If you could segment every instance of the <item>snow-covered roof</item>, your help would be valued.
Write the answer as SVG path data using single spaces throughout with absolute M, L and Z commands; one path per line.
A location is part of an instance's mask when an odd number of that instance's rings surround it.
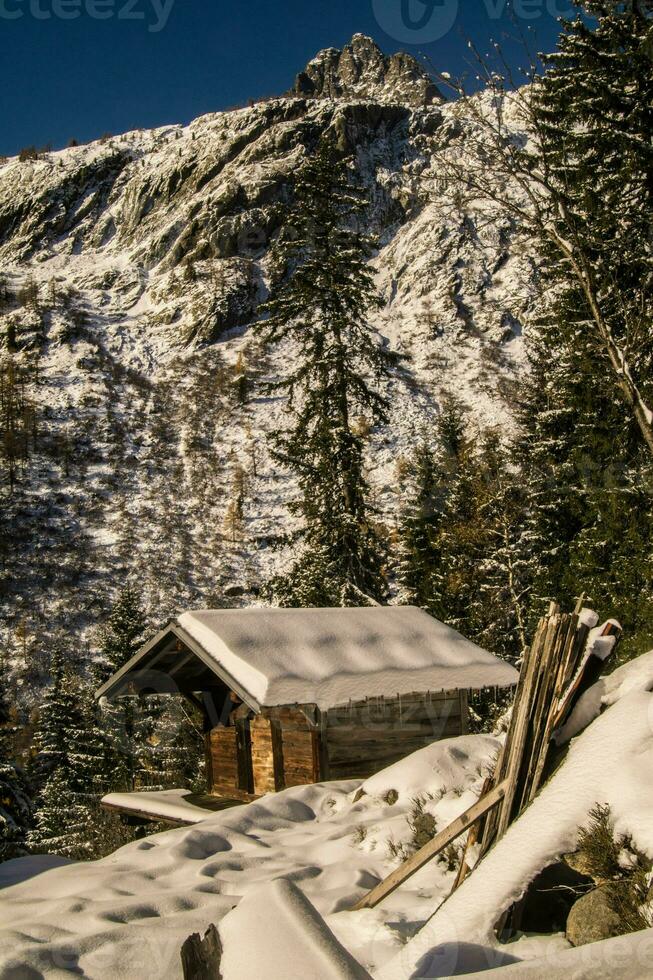
M 232 610 L 209 610 L 183 613 L 176 623 L 222 671 L 235 680 L 260 705 L 270 706 L 297 703 L 315 703 L 322 709 L 360 699 L 418 692 L 514 685 L 519 677 L 515 669 L 416 607 L 371 607 L 363 608 L 295 609 L 255 608 Z

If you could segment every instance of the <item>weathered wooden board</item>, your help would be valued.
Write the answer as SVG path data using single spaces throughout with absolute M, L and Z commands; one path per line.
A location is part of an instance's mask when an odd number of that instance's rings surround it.
M 319 754 L 319 736 L 316 731 L 309 729 L 307 725 L 304 731 L 295 731 L 282 728 L 282 739 L 285 785 L 290 786 L 303 785 L 319 781 L 320 777 Z
M 408 725 L 393 724 L 392 719 L 398 716 L 387 714 L 385 725 L 364 725 L 357 718 L 352 725 L 347 716 L 343 716 L 342 724 L 335 723 L 330 712 L 327 719 L 326 730 L 322 732 L 328 763 L 329 779 L 366 778 L 423 747 L 442 738 L 451 737 L 463 733 L 463 724 L 460 712 L 461 702 L 458 694 L 455 699 L 441 699 L 438 704 L 443 714 L 427 717 L 423 714 L 419 717 L 414 716 Z M 419 703 L 424 712 L 433 712 L 432 706 L 423 700 Z
M 218 727 L 209 732 L 210 742 L 211 771 L 212 777 L 212 789 L 239 789 L 238 769 L 237 733 L 234 727 Z
M 505 794 L 508 783 L 504 781 L 479 800 L 439 833 L 427 844 L 419 850 L 368 893 L 353 907 L 354 911 L 374 907 L 440 853 L 476 821 L 501 801 Z

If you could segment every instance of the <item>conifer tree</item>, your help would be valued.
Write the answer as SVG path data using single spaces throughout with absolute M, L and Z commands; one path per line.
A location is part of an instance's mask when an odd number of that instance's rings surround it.
M 122 667 L 137 651 L 144 641 L 147 630 L 147 622 L 137 590 L 127 583 L 121 590 L 102 629 L 100 638 L 101 654 L 98 670 L 102 681 Z
M 530 614 L 531 626 L 551 599 L 572 605 L 578 595 L 585 594 L 590 604 L 618 615 L 626 628 L 620 652 L 624 658 L 649 648 L 653 639 L 652 592 L 653 530 L 653 485 L 651 465 L 637 428 L 614 397 L 610 382 L 574 318 L 578 315 L 568 292 L 561 295 L 554 316 L 532 329 L 529 344 L 530 370 L 522 383 L 519 416 L 521 433 L 516 446 L 516 459 L 520 466 L 528 499 L 527 535 L 529 539 L 533 588 Z
M 35 779 L 39 787 L 36 803 L 36 820 L 28 838 L 30 849 L 76 858 L 94 856 L 98 848 L 98 818 L 99 798 L 104 788 L 101 784 L 105 757 L 102 733 L 96 723 L 92 691 L 73 675 L 60 652 L 54 652 L 51 664 L 51 685 L 44 695 L 34 740 L 37 752 L 34 765 Z
M 450 397 L 437 421 L 435 446 L 421 445 L 415 455 L 414 474 L 400 527 L 401 555 L 399 570 L 405 600 L 416 603 L 483 646 L 508 659 L 517 659 L 525 646 L 531 568 L 525 525 L 525 496 L 511 465 L 507 450 L 495 432 L 471 434 L 462 404 Z
M 424 434 L 419 442 L 407 467 L 408 478 L 403 495 L 403 512 L 400 518 L 397 568 L 400 586 L 400 602 L 426 608 L 430 603 L 435 566 L 437 562 L 436 537 L 440 524 L 442 487 L 439 482 L 435 450 Z
M 584 342 L 611 383 L 611 396 L 634 425 L 649 457 L 653 459 L 653 384 L 651 377 L 651 314 L 653 310 L 651 236 L 653 85 L 651 62 L 653 0 L 573 0 L 579 15 L 564 23 L 557 53 L 544 59 L 547 71 L 540 78 L 539 63 L 531 64 L 532 85 L 517 88 L 481 59 L 481 68 L 493 99 L 459 101 L 459 118 L 469 135 L 464 156 L 446 147 L 438 153 L 438 169 L 466 196 L 482 197 L 538 241 L 551 282 L 548 295 L 559 296 L 561 290 L 571 292 L 578 311 L 575 321 Z M 527 140 L 515 134 L 515 123 L 530 135 Z M 454 82 L 455 89 L 464 97 L 464 87 Z
M 267 343 L 292 345 L 293 359 L 285 377 L 274 386 L 286 396 L 290 424 L 287 431 L 275 439 L 274 454 L 278 462 L 297 477 L 300 496 L 291 509 L 302 519 L 298 536 L 302 550 L 289 571 L 272 582 L 271 592 L 281 605 L 321 606 L 356 605 L 385 598 L 384 550 L 374 522 L 364 464 L 365 439 L 354 420 L 361 416 L 373 424 L 387 422 L 386 401 L 378 387 L 387 376 L 396 358 L 379 343 L 368 321 L 369 312 L 380 305 L 367 262 L 372 243 L 356 229 L 356 220 L 367 205 L 361 190 L 354 185 L 347 162 L 341 158 L 332 138 L 325 138 L 298 173 L 291 219 L 296 235 L 281 242 L 276 258 L 281 272 L 263 309 L 266 316 L 259 328 Z
M 531 589 L 529 629 L 551 598 L 571 606 L 582 592 L 594 606 L 616 611 L 627 627 L 622 656 L 649 648 L 653 635 L 651 622 L 652 486 L 653 427 L 647 406 L 653 397 L 653 335 L 649 327 L 653 310 L 651 232 L 653 74 L 651 70 L 652 6 L 650 0 L 635 4 L 592 0 L 576 4 L 580 15 L 564 24 L 557 53 L 545 60 L 547 72 L 530 87 L 507 97 L 501 81 L 488 74 L 488 83 L 498 97 L 492 119 L 472 108 L 472 152 L 479 166 L 449 162 L 447 170 L 457 183 L 500 205 L 540 241 L 547 310 L 526 338 L 530 369 L 521 388 L 520 434 L 514 459 L 520 467 L 528 517 L 521 536 L 526 555 L 516 567 Z M 528 144 L 519 144 L 507 127 L 506 99 L 532 133 Z
M 25 853 L 26 838 L 33 821 L 33 805 L 31 797 L 31 787 L 23 770 L 14 760 L 13 739 L 15 732 L 7 702 L 5 687 L 6 667 L 4 661 L 0 660 L 0 862 L 21 855 Z
M 140 766 L 139 756 L 148 751 L 151 723 L 147 711 L 153 704 L 144 705 L 136 695 L 126 695 L 114 702 L 106 702 L 100 705 L 105 736 L 106 768 L 112 772 L 111 788 L 133 790 L 137 782 L 137 773 Z M 99 685 L 124 666 L 146 640 L 147 622 L 138 593 L 133 586 L 126 584 L 121 590 L 100 634 L 100 657 L 95 671 Z
M 551 598 L 570 604 L 582 592 L 594 606 L 618 613 L 626 628 L 622 657 L 647 649 L 653 639 L 651 571 L 653 558 L 653 493 L 649 418 L 644 407 L 653 394 L 653 337 L 651 333 L 653 258 L 651 251 L 653 91 L 651 49 L 653 5 L 646 0 L 635 5 L 593 0 L 577 6 L 593 16 L 564 22 L 558 51 L 547 59 L 547 72 L 534 89 L 533 112 L 539 143 L 538 170 L 545 173 L 559 201 L 551 229 L 571 241 L 585 278 L 571 274 L 570 264 L 554 246 L 545 248 L 546 287 L 556 297 L 545 318 L 532 330 L 528 341 L 530 370 L 521 388 L 521 437 L 516 450 L 529 491 L 529 532 L 533 545 L 533 619 Z M 623 382 L 614 368 L 614 352 L 588 324 L 600 318 L 624 375 Z M 623 410 L 629 403 L 628 388 L 636 410 Z
M 579 13 L 572 21 L 564 21 L 557 51 L 546 59 L 547 71 L 534 88 L 532 105 L 539 146 L 535 169 L 544 173 L 558 205 L 551 213 L 550 233 L 570 242 L 578 264 L 577 275 L 569 274 L 573 264 L 557 247 L 544 240 L 549 278 L 563 295 L 557 314 L 565 307 L 585 356 L 594 357 L 598 372 L 612 377 L 609 393 L 623 413 L 624 401 L 631 404 L 632 420 L 651 456 L 651 422 L 645 405 L 653 395 L 653 338 L 649 327 L 653 313 L 653 256 L 651 249 L 653 202 L 653 72 L 650 65 L 653 40 L 653 2 L 646 0 L 626 4 L 612 0 L 584 0 L 576 3 Z M 586 328 L 594 319 L 599 333 Z

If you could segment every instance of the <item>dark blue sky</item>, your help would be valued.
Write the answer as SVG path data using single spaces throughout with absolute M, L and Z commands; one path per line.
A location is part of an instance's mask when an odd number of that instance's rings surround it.
M 428 56 L 439 69 L 458 74 L 465 69 L 467 36 L 483 47 L 507 31 L 515 32 L 502 0 L 240 0 L 0 0 L 0 153 L 10 154 L 29 144 L 63 146 L 73 137 L 81 141 L 127 130 L 189 120 L 202 113 L 227 108 L 253 98 L 280 93 L 290 86 L 296 73 L 322 47 L 343 45 L 355 32 L 370 34 L 387 54 L 401 49 Z M 559 28 L 552 12 L 566 10 L 569 0 L 516 0 L 516 23 L 533 33 L 536 48 L 552 50 Z M 508 44 L 510 61 L 522 61 L 521 53 Z

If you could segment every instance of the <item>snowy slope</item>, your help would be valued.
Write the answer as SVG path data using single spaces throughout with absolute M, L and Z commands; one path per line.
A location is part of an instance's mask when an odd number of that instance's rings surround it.
M 464 973 L 542 954 L 542 938 L 534 943 L 526 937 L 502 946 L 497 941 L 493 929 L 502 912 L 522 897 L 528 884 L 540 871 L 576 848 L 579 827 L 586 825 L 588 813 L 597 803 L 610 806 L 615 835 L 632 837 L 633 847 L 653 859 L 653 727 L 653 658 L 650 652 L 620 668 L 618 681 L 601 680 L 584 696 L 597 705 L 592 723 L 574 740 L 563 765 L 440 911 L 436 911 L 416 937 L 376 975 L 379 980 L 407 980 L 416 976 L 441 976 Z M 554 951 L 560 948 L 560 937 L 545 940 Z M 598 715 L 601 698 L 607 687 L 609 694 L 603 702 L 604 713 Z
M 620 669 L 619 683 L 611 684 L 601 712 L 572 743 L 568 756 L 527 809 L 441 908 L 454 880 L 445 855 L 422 868 L 375 909 L 351 912 L 352 905 L 416 847 L 429 820 L 430 833 L 447 825 L 475 801 L 500 748 L 500 739 L 483 734 L 438 741 L 367 780 L 297 787 L 206 818 L 196 826 L 160 834 L 130 844 L 98 862 L 58 865 L 47 858 L 25 858 L 2 865 L 0 880 L 0 976 L 64 977 L 66 968 L 92 978 L 180 977 L 179 948 L 188 935 L 217 922 L 225 949 L 224 980 L 244 980 L 243 966 L 264 962 L 266 946 L 275 935 L 289 937 L 304 917 L 314 940 L 302 947 L 308 977 L 322 955 L 331 975 L 352 976 L 351 967 L 330 943 L 328 929 L 364 969 L 378 980 L 459 975 L 505 964 L 523 964 L 523 971 L 510 967 L 506 975 L 542 977 L 542 966 L 549 961 L 561 977 L 566 963 L 575 976 L 644 976 L 651 932 L 618 941 L 613 949 L 584 947 L 566 959 L 561 954 L 570 947 L 563 935 L 522 936 L 502 946 L 494 936 L 494 925 L 502 912 L 523 894 L 529 882 L 545 867 L 576 847 L 578 831 L 597 802 L 610 804 L 616 834 L 632 836 L 632 846 L 653 859 L 653 735 L 653 657 L 649 654 Z M 324 918 L 327 930 L 292 890 L 268 887 L 277 878 L 293 882 Z M 274 962 L 283 962 L 281 943 L 273 949 Z M 595 699 L 607 685 L 600 680 L 591 695 Z M 260 926 L 266 904 L 272 918 Z
M 507 222 L 469 202 L 459 208 L 450 189 L 439 185 L 432 155 L 444 146 L 466 153 L 451 107 L 429 94 L 414 62 L 381 60 L 360 37 L 349 54 L 321 58 L 330 65 L 317 97 L 289 96 L 202 117 L 187 126 L 138 131 L 20 162 L 16 157 L 0 164 L 0 333 L 3 377 L 17 370 L 24 398 L 35 407 L 35 425 L 25 422 L 29 451 L 12 498 L 2 486 L 0 611 L 5 625 L 0 640 L 42 671 L 45 643 L 66 624 L 66 635 L 85 636 L 126 574 L 137 577 L 152 617 L 159 622 L 180 608 L 220 606 L 226 586 L 237 584 L 251 597 L 260 583 L 284 559 L 272 544 L 289 527 L 286 505 L 293 488 L 268 457 L 265 434 L 284 425 L 284 407 L 255 388 L 257 378 L 279 376 L 293 349 L 263 352 L 252 330 L 258 301 L 265 295 L 270 245 L 282 228 L 293 174 L 321 134 L 330 129 L 353 157 L 373 203 L 367 220 L 380 245 L 374 264 L 385 305 L 377 320 L 379 335 L 406 358 L 391 384 L 392 415 L 389 427 L 371 434 L 370 476 L 383 522 L 392 528 L 402 487 L 397 465 L 422 431 L 429 428 L 446 391 L 456 391 L 483 423 L 505 426 L 510 422 L 510 385 L 522 360 L 521 334 L 533 300 L 536 268 L 529 246 Z M 225 525 L 229 502 L 244 492 L 243 526 Z M 245 372 L 250 394 L 243 404 L 239 380 Z
M 273 879 L 283 877 L 296 883 L 323 916 L 341 943 L 368 969 L 383 965 L 422 923 L 451 887 L 454 875 L 443 862 L 423 870 L 378 910 L 353 913 L 344 911 L 400 861 L 395 849 L 411 841 L 410 820 L 418 785 L 426 809 L 441 828 L 471 804 L 480 791 L 486 771 L 499 749 L 498 740 L 488 736 L 465 736 L 432 744 L 387 771 L 392 785 L 381 785 L 381 774 L 362 786 L 356 781 L 299 787 L 265 797 L 254 803 L 214 815 L 191 828 L 167 832 L 134 842 L 101 861 L 66 866 L 34 874 L 37 857 L 3 864 L 1 883 L 31 875 L 28 881 L 0 889 L 0 976 L 10 976 L 12 967 L 43 971 L 51 980 L 74 966 L 94 980 L 141 977 L 170 979 L 181 975 L 179 949 L 188 935 L 224 918 L 240 900 Z

